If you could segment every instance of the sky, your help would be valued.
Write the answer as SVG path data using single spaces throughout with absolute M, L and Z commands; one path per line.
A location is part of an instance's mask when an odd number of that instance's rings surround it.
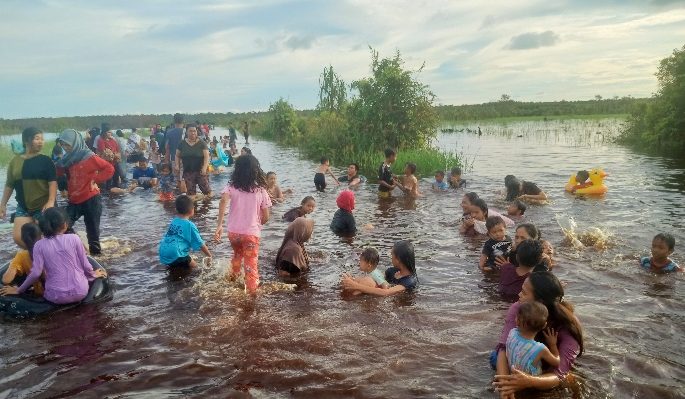
M 387 58 L 400 50 L 407 69 L 419 71 L 414 75 L 436 94 L 436 104 L 471 104 L 497 100 L 505 93 L 518 101 L 590 100 L 594 95 L 648 97 L 658 89 L 655 74 L 659 61 L 685 45 L 685 0 L 495 0 L 485 1 L 295 0 L 162 0 L 1 0 L 2 20 L 0 27 L 0 118 L 152 113 L 239 112 L 264 110 L 281 96 L 300 109 L 314 109 L 318 100 L 318 79 L 324 67 L 330 64 L 347 83 L 370 75 L 370 46 Z

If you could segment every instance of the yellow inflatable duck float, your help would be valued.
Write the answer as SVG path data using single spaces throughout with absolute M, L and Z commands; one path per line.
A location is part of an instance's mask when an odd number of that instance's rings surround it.
M 589 177 L 590 183 L 579 184 L 576 179 L 576 175 L 572 175 L 565 187 L 565 191 L 578 195 L 603 195 L 609 190 L 603 183 L 604 178 L 609 175 L 601 169 L 596 168 L 589 171 Z

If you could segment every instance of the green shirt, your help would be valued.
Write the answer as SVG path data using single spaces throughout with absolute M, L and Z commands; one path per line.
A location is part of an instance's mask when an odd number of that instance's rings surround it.
M 34 212 L 42 209 L 47 202 L 49 197 L 49 182 L 56 181 L 56 170 L 53 162 L 47 155 L 39 154 L 28 159 L 24 159 L 23 156 L 16 156 L 11 160 L 7 170 L 7 177 L 6 186 L 12 188 L 16 191 L 16 200 L 19 206 L 29 212 Z

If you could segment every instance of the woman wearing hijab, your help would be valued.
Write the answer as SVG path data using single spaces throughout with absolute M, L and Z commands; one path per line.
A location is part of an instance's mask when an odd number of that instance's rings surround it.
M 336 234 L 342 236 L 350 236 L 355 234 L 357 230 L 355 219 L 352 213 L 355 207 L 355 193 L 349 190 L 344 190 L 337 196 L 336 203 L 339 209 L 335 213 L 330 225 L 331 230 Z
M 290 277 L 307 270 L 309 266 L 309 258 L 304 244 L 312 237 L 314 221 L 303 217 L 298 217 L 288 226 L 281 246 L 278 251 L 276 258 L 276 266 L 280 275 L 284 277 Z
M 65 152 L 64 156 L 55 164 L 58 168 L 58 174 L 67 174 L 68 199 L 67 212 L 69 219 L 69 230 L 73 232 L 73 224 L 83 215 L 91 255 L 98 255 L 102 252 L 99 240 L 100 226 L 100 221 L 102 210 L 99 185 L 110 180 L 114 174 L 114 166 L 93 153 L 86 145 L 80 133 L 72 129 L 66 129 L 60 134 L 59 139 Z

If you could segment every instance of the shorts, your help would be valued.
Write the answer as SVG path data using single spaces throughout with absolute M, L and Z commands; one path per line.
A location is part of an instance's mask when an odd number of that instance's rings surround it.
M 42 214 L 42 210 L 38 210 L 31 212 L 28 211 L 21 206 L 18 203 L 15 212 L 14 217 L 30 217 L 37 221 L 40 217 Z
M 192 259 L 188 254 L 187 256 L 178 258 L 167 266 L 170 268 L 174 268 L 181 267 L 189 268 L 192 261 Z
M 175 196 L 173 192 L 160 192 L 159 195 L 159 200 L 165 202 L 169 201 L 173 201 L 175 200 Z
M 322 173 L 316 173 L 314 177 L 314 181 L 316 189 L 317 190 L 323 192 L 326 187 L 326 182 L 325 175 Z
M 199 171 L 195 172 L 183 171 L 183 179 L 186 185 L 187 194 L 191 196 L 196 195 L 196 186 L 199 186 L 201 192 L 205 195 L 211 194 L 211 189 L 209 184 L 208 175 L 202 175 Z

